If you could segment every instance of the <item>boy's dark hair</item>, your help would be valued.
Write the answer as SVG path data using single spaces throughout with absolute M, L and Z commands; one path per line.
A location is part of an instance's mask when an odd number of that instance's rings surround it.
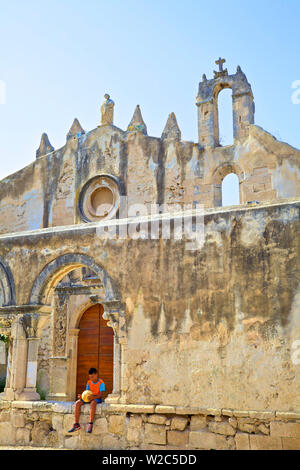
M 96 374 L 98 372 L 96 368 L 90 368 L 89 371 L 89 375 Z

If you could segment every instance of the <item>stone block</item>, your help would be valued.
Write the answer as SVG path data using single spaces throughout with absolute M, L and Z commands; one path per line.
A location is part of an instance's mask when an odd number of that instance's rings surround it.
M 79 449 L 79 435 L 73 436 L 73 435 L 71 436 L 66 436 L 65 440 L 64 441 L 64 448 L 72 450 Z
M 114 434 L 123 435 L 124 433 L 124 428 L 125 416 L 123 415 L 113 415 L 109 417 L 109 422 L 108 429 L 110 433 Z
M 155 413 L 170 414 L 175 414 L 175 406 L 171 406 L 157 405 L 155 408 Z
M 34 422 L 34 421 L 38 421 L 39 419 L 39 414 L 36 412 L 31 412 L 27 414 L 27 421 Z
M 206 409 L 206 414 L 208 415 L 217 416 L 221 416 L 221 409 L 209 408 Z
M 269 435 L 269 430 L 267 426 L 263 423 L 261 423 L 258 427 L 258 429 L 262 434 Z
M 248 413 L 250 418 L 261 419 L 266 420 L 270 420 L 275 418 L 275 412 L 271 411 L 249 411 Z
M 93 434 L 97 435 L 106 434 L 108 431 L 108 426 L 107 419 L 103 417 L 104 418 L 99 418 L 95 419 L 94 425 L 93 428 Z
M 61 413 L 65 414 L 68 413 L 72 413 L 72 408 L 73 402 L 56 402 L 58 403 L 54 403 L 52 408 L 53 412 L 57 413 Z
M 0 423 L 0 445 L 4 446 L 9 445 L 15 445 L 16 433 L 16 427 L 15 429 L 11 423 L 4 422 L 6 423 Z
M 9 411 L 2 411 L 0 414 L 0 423 L 3 422 L 10 422 L 11 420 L 11 412 Z
M 129 427 L 127 433 L 127 438 L 128 442 L 132 443 L 137 444 L 140 442 L 141 434 L 141 430 L 137 428 Z
M 162 415 L 158 415 L 154 414 L 155 415 L 150 415 L 148 419 L 148 422 L 154 424 L 159 424 L 161 425 L 166 424 L 167 421 L 167 417 Z
M 120 443 L 118 438 L 113 436 L 107 435 L 103 437 L 102 446 L 103 449 L 114 450 L 119 449 L 121 448 Z
M 134 413 L 142 413 L 151 414 L 155 412 L 155 405 L 125 405 L 125 409 L 127 412 Z
M 233 417 L 230 417 L 228 421 L 231 426 L 236 429 L 237 427 L 237 423 L 238 425 L 237 419 Z
M 171 430 L 174 430 L 183 431 L 186 427 L 188 423 L 188 419 L 183 417 L 179 417 L 177 416 L 173 418 L 171 422 Z
M 145 443 L 152 444 L 159 444 L 166 445 L 166 431 L 165 426 L 158 425 L 154 424 L 146 423 L 145 426 Z
M 36 446 L 45 446 L 47 443 L 47 437 L 48 435 L 51 431 L 51 427 L 48 422 L 43 422 L 35 421 L 34 424 L 32 431 L 32 444 Z
M 300 439 L 296 438 L 282 437 L 282 444 L 283 450 L 300 450 Z
M 248 411 L 238 410 L 234 410 L 233 412 L 233 416 L 236 417 L 249 417 L 249 413 Z
M 88 434 L 85 432 L 83 432 L 79 434 L 79 447 L 80 449 L 89 450 L 98 450 L 102 448 L 102 439 L 99 435 L 95 435 L 94 432 L 92 434 Z
M 206 428 L 207 424 L 207 420 L 205 416 L 197 416 L 197 415 L 191 417 L 190 427 L 191 431 L 197 431 Z
M 300 438 L 300 423 L 287 423 L 276 421 L 270 423 L 270 435 L 272 436 L 285 437 L 296 438 Z
M 245 433 L 241 433 L 237 432 L 235 436 L 236 450 L 249 450 L 250 448 L 250 443 L 249 434 Z
M 212 432 L 219 434 L 224 435 L 232 436 L 235 435 L 235 430 L 229 423 L 225 422 L 210 422 L 208 425 L 209 431 Z
M 113 403 L 108 405 L 108 410 L 111 412 L 117 412 L 115 413 L 122 412 L 126 412 L 129 405 L 123 404 L 117 404 Z
M 276 419 L 281 420 L 281 419 L 286 420 L 300 420 L 300 412 L 276 412 Z
M 25 425 L 25 418 L 23 413 L 12 413 L 12 423 L 14 427 L 19 428 L 23 428 Z
M 181 431 L 171 430 L 167 432 L 167 441 L 169 445 L 180 447 L 183 447 L 187 445 L 189 440 L 189 431 Z
M 52 412 L 54 407 L 53 404 L 53 403 L 42 401 L 38 402 L 33 402 L 32 405 L 32 409 L 36 411 L 45 411 Z
M 16 431 L 16 444 L 18 445 L 25 446 L 29 445 L 30 441 L 30 430 L 25 428 L 18 428 Z
M 179 415 L 195 415 L 199 414 L 199 410 L 198 408 L 188 407 L 176 407 L 175 409 L 175 413 Z
M 276 437 L 259 435 L 250 435 L 250 449 L 253 450 L 281 450 L 282 448 L 282 442 L 280 437 Z
M 29 402 L 23 401 L 14 401 L 13 403 L 12 401 L 11 407 L 14 409 L 32 409 L 33 407 L 33 402 L 27 401 Z
M 231 409 L 222 409 L 221 412 L 222 415 L 225 416 L 231 416 L 229 417 L 233 416 L 233 410 Z
M 250 433 L 255 433 L 256 431 L 256 426 L 253 424 L 251 424 L 243 422 L 238 422 L 238 429 L 243 432 Z
M 134 428 L 138 428 L 138 429 L 142 428 L 143 424 L 143 420 L 141 416 L 131 416 L 129 422 L 129 427 Z
M 61 414 L 53 414 L 52 419 L 52 428 L 58 431 L 64 430 L 63 429 L 64 416 Z
M 209 432 L 205 431 L 190 431 L 189 445 L 193 448 L 207 450 L 227 450 L 235 448 L 235 443 L 233 437 L 227 438 L 224 436 Z

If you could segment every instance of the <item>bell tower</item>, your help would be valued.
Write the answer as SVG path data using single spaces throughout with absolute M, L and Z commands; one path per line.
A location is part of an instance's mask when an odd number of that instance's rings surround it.
M 226 59 L 219 58 L 216 62 L 218 66 L 218 71 L 214 71 L 214 78 L 209 80 L 203 75 L 202 80 L 199 84 L 199 89 L 195 104 L 198 108 L 198 126 L 199 144 L 203 147 L 215 147 L 220 146 L 219 135 L 218 100 L 218 96 L 221 90 L 228 88 L 232 89 L 233 132 L 234 140 L 242 140 L 248 136 L 248 130 L 249 124 L 254 124 L 254 115 L 255 111 L 254 102 L 251 86 L 248 82 L 246 76 L 242 71 L 239 65 L 235 74 L 229 76 L 228 70 L 223 68 Z

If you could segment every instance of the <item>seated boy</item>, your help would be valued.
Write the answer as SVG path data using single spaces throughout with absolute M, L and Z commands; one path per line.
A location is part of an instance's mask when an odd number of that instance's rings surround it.
M 93 428 L 94 419 L 97 405 L 98 403 L 102 403 L 102 397 L 105 390 L 105 385 L 102 379 L 99 378 L 98 371 L 94 368 L 89 369 L 89 379 L 85 388 L 93 393 L 91 402 L 90 413 L 90 421 L 87 429 L 87 433 L 91 433 Z M 81 429 L 79 422 L 80 415 L 81 411 L 81 406 L 87 403 L 82 400 L 81 395 L 78 395 L 79 400 L 75 403 L 75 422 L 72 428 L 67 432 L 71 433 L 80 429 Z

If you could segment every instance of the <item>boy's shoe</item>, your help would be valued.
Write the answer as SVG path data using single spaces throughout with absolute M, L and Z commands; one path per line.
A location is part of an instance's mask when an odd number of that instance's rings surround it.
M 93 427 L 93 423 L 90 423 L 88 424 L 87 433 L 92 433 Z
M 76 431 L 81 429 L 81 428 L 80 424 L 76 423 L 75 423 L 72 428 L 67 432 L 72 433 Z

